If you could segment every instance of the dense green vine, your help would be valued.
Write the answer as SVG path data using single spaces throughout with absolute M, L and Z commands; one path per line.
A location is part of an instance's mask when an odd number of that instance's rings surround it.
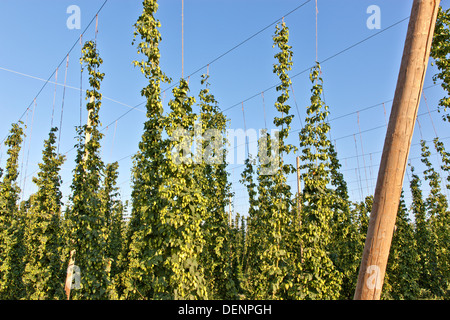
M 17 181 L 19 174 L 19 155 L 24 135 L 21 121 L 12 125 L 9 135 L 5 141 L 5 145 L 8 147 L 7 156 L 6 169 L 0 184 L 0 284 L 0 299 L 5 300 L 12 300 L 24 297 L 25 293 L 25 289 L 22 282 L 22 276 L 24 268 L 23 258 L 25 249 L 23 241 L 23 235 L 25 227 L 25 218 L 18 205 L 20 190 Z
M 438 69 L 438 73 L 433 76 L 433 80 L 435 83 L 438 79 L 442 81 L 441 86 L 447 94 L 439 102 L 439 112 L 444 112 L 442 118 L 446 121 L 450 121 L 450 114 L 446 112 L 450 105 L 450 68 L 449 70 L 450 62 L 449 58 L 450 50 L 450 9 L 445 10 L 440 7 L 439 8 L 438 14 L 435 26 L 434 35 L 432 43 L 430 55 L 433 59 Z
M 431 189 L 429 194 L 425 201 L 425 205 L 428 216 L 429 240 L 429 244 L 427 262 L 428 260 L 429 283 L 428 283 L 431 294 L 438 296 L 442 296 L 448 287 L 448 268 L 445 259 L 448 258 L 446 251 L 447 244 L 443 241 L 448 233 L 448 225 L 445 223 L 448 222 L 448 203 L 445 196 L 441 191 L 440 184 L 441 180 L 440 176 L 432 164 L 429 159 L 431 153 L 425 141 L 421 139 L 422 157 L 421 161 L 425 164 L 426 168 L 424 172 L 424 177 L 428 182 Z
M 56 153 L 56 136 L 57 128 L 51 128 L 49 138 L 45 142 L 42 161 L 39 165 L 40 170 L 37 178 L 32 178 L 39 190 L 31 198 L 27 221 L 27 229 L 25 235 L 27 251 L 26 258 L 26 264 L 23 279 L 26 289 L 27 299 L 64 299 L 64 273 L 65 269 L 62 263 L 62 248 L 64 244 L 63 239 L 60 235 L 62 231 L 61 216 L 62 200 L 62 194 L 60 190 L 61 180 L 59 172 L 66 157 Z
M 237 296 L 236 284 L 231 275 L 231 250 L 230 227 L 228 223 L 228 215 L 226 209 L 231 193 L 231 185 L 228 181 L 228 174 L 226 170 L 226 151 L 225 147 L 227 142 L 225 137 L 227 120 L 225 116 L 220 110 L 214 97 L 210 92 L 208 81 L 209 75 L 203 75 L 201 83 L 206 87 L 200 91 L 199 97 L 200 101 L 200 123 L 201 127 L 200 136 L 204 138 L 198 140 L 198 151 L 202 156 L 202 160 L 197 159 L 196 172 L 196 180 L 202 187 L 202 192 L 207 200 L 207 216 L 202 226 L 202 232 L 205 239 L 205 245 L 201 258 L 201 262 L 205 269 L 206 282 L 210 285 L 209 291 L 212 298 L 233 299 Z
M 403 191 L 402 191 L 397 215 L 393 238 L 391 246 L 383 288 L 382 298 L 386 299 L 405 300 L 409 300 L 414 299 L 418 296 L 419 290 L 418 282 L 419 276 L 417 265 L 418 255 L 414 233 L 414 228 L 408 216 L 408 211 L 405 203 Z
M 340 299 L 352 299 L 358 274 L 358 269 L 360 262 L 360 252 L 358 247 L 361 241 L 361 235 L 355 222 L 357 218 L 351 207 L 351 203 L 349 200 L 347 184 L 342 173 L 340 171 L 341 165 L 339 162 L 334 145 L 330 142 L 328 154 L 330 159 L 330 185 L 335 188 L 330 190 L 333 201 L 331 207 L 333 211 L 333 217 L 331 221 L 332 237 L 329 248 L 333 262 L 343 277 L 340 295 Z
M 105 75 L 97 70 L 103 62 L 99 56 L 94 41 L 87 41 L 83 47 L 83 55 L 81 63 L 86 65 L 89 73 L 89 82 L 92 89 L 88 89 L 86 93 L 88 116 L 88 124 L 78 128 L 78 138 L 76 162 L 76 166 L 71 187 L 72 191 L 70 198 L 71 206 L 66 213 L 69 252 L 75 249 L 75 261 L 81 272 L 81 289 L 72 291 L 70 296 L 74 299 L 108 299 L 110 283 L 109 273 L 105 271 L 107 265 L 106 249 L 107 237 L 105 216 L 101 204 L 101 197 L 99 192 L 101 184 L 101 176 L 104 165 L 100 157 L 100 141 L 103 135 L 99 130 L 100 123 L 99 118 L 99 112 L 101 105 L 100 83 Z
M 142 59 L 133 63 L 149 82 L 140 92 L 146 99 L 146 118 L 138 150 L 133 159 L 130 222 L 123 221 L 127 205 L 120 200 L 117 182 L 119 175 L 117 162 L 105 166 L 100 156 L 101 138 L 99 113 L 102 99 L 99 86 L 105 75 L 98 70 L 103 62 L 93 41 L 85 42 L 80 63 L 88 70 L 90 89 L 86 91 L 88 124 L 77 128 L 77 152 L 68 204 L 62 203 L 60 170 L 65 158 L 55 152 L 56 128 L 52 128 L 45 142 L 38 174 L 33 180 L 38 190 L 27 199 L 20 199 L 19 176 L 19 155 L 24 136 L 21 122 L 13 125 L 5 144 L 8 149 L 6 167 L 0 170 L 0 299 L 65 299 L 64 285 L 69 254 L 74 251 L 75 265 L 81 269 L 81 288 L 72 287 L 70 299 L 352 299 L 373 203 L 373 195 L 352 203 L 335 147 L 327 137 L 330 127 L 328 120 L 329 108 L 323 100 L 323 83 L 319 64 L 310 70 L 312 89 L 304 127 L 299 133 L 301 181 L 304 187 L 298 196 L 294 194 L 289 183 L 296 170 L 289 161 L 298 148 L 288 142 L 293 117 L 289 101 L 293 52 L 289 42 L 289 30 L 284 22 L 276 25 L 273 43 L 275 63 L 272 70 L 279 80 L 273 123 L 278 133 L 263 131 L 258 141 L 259 155 L 248 155 L 240 180 L 247 190 L 249 201 L 248 212 L 238 212 L 231 218 L 231 199 L 233 195 L 226 162 L 226 118 L 210 89 L 208 75 L 203 75 L 198 100 L 190 95 L 189 79 L 181 79 L 172 91 L 173 96 L 164 113 L 160 85 L 172 82 L 160 69 L 161 23 L 155 18 L 159 6 L 156 0 L 143 0 L 143 11 L 136 23 L 133 43 Z M 382 294 L 383 299 L 448 299 L 450 286 L 449 208 L 444 186 L 450 190 L 450 156 L 441 140 L 437 137 L 434 141 L 440 167 L 432 163 L 431 154 L 425 141 L 421 141 L 423 176 L 429 187 L 427 194 L 423 194 L 423 182 L 412 166 L 410 183 L 411 205 L 408 209 L 402 192 Z M 442 87 L 447 94 L 439 101 L 439 110 L 449 122 L 450 82 L 448 67 L 450 11 L 440 8 L 431 53 L 439 72 L 432 80 L 442 80 Z
M 302 152 L 300 157 L 302 162 L 301 166 L 304 188 L 302 196 L 302 218 L 301 235 L 303 250 L 303 262 L 301 266 L 302 273 L 298 281 L 298 294 L 300 298 L 315 299 L 336 299 L 340 290 L 342 279 L 342 274 L 338 272 L 327 250 L 330 244 L 332 228 L 330 223 L 334 217 L 332 208 L 334 199 L 331 193 L 327 190 L 327 186 L 330 182 L 330 159 L 328 153 L 330 142 L 326 136 L 330 128 L 326 120 L 328 113 L 328 108 L 321 99 L 322 90 L 322 80 L 319 74 L 321 68 L 318 64 L 311 70 L 310 79 L 313 84 L 311 100 L 311 104 L 307 109 L 306 123 L 299 135 Z
M 201 229 L 201 224 L 207 217 L 207 200 L 196 180 L 198 167 L 192 154 L 193 141 L 191 134 L 194 130 L 195 122 L 199 116 L 193 112 L 192 108 L 196 98 L 188 96 L 189 87 L 186 80 L 181 79 L 179 86 L 173 89 L 174 98 L 168 103 L 171 110 L 164 121 L 166 131 L 171 140 L 167 149 L 165 166 L 163 168 L 164 187 L 161 191 L 161 197 L 167 201 L 167 205 L 160 210 L 158 214 L 161 225 L 160 229 L 162 242 L 160 251 L 163 258 L 161 265 L 169 288 L 161 286 L 161 295 L 177 299 L 208 299 L 208 293 L 204 277 L 204 271 L 199 261 L 205 242 Z
M 163 111 L 161 99 L 161 82 L 171 82 L 159 67 L 160 55 L 159 46 L 161 39 L 159 29 L 161 24 L 154 16 L 158 8 L 157 0 L 144 0 L 142 13 L 135 24 L 134 43 L 138 35 L 141 41 L 137 44 L 138 54 L 144 55 L 144 59 L 140 61 L 134 61 L 134 65 L 140 67 L 141 72 L 148 80 L 148 85 L 141 90 L 141 95 L 146 98 L 147 119 L 144 125 L 144 129 L 139 146 L 139 150 L 133 158 L 132 179 L 132 212 L 125 243 L 126 250 L 122 259 L 123 264 L 126 271 L 122 274 L 122 285 L 124 289 L 123 295 L 125 298 L 142 299 L 152 298 L 157 288 L 166 285 L 166 280 L 163 275 L 155 274 L 153 264 L 162 259 L 155 252 L 161 244 L 155 234 L 155 230 L 158 225 L 157 216 L 159 212 L 166 204 L 166 200 L 160 196 L 160 192 L 163 187 L 163 174 L 162 167 L 165 161 L 163 151 L 167 146 L 162 140 L 162 133 L 164 128 L 161 122 Z
M 118 199 L 119 195 L 119 191 L 117 186 L 118 170 L 118 161 L 111 164 L 107 164 L 104 170 L 104 178 L 103 185 L 101 190 L 102 214 L 105 218 L 107 238 L 107 244 L 105 256 L 106 257 L 111 280 L 114 284 L 111 290 L 114 291 L 114 295 L 119 295 L 114 286 L 120 286 L 120 279 L 119 277 L 122 271 L 122 265 L 119 260 L 123 251 L 123 240 L 124 227 L 123 216 L 124 206 L 121 200 Z

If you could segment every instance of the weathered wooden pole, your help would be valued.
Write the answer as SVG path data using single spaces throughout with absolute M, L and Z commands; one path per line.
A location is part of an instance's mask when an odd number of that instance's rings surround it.
M 368 300 L 380 298 L 383 283 L 401 194 L 405 171 L 424 81 L 440 0 L 414 0 L 411 12 L 397 84 L 386 136 L 376 186 L 373 205 L 354 298 Z

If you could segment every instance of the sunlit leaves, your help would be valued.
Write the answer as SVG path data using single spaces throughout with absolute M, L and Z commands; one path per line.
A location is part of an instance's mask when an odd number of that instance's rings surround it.
M 446 121 L 450 121 L 450 114 L 446 112 L 450 105 L 450 67 L 449 69 L 450 63 L 449 57 L 450 51 L 450 9 L 445 10 L 439 7 L 431 49 L 431 53 L 430 54 L 434 61 L 438 69 L 438 73 L 433 76 L 433 81 L 442 80 L 441 87 L 445 90 L 446 94 L 439 102 L 439 112 L 444 112 L 442 118 Z

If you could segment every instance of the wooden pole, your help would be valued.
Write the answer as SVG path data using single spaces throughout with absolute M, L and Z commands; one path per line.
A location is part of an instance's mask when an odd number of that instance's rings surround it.
M 418 109 L 432 41 L 440 0 L 414 0 L 411 12 L 397 84 L 382 155 L 375 192 L 373 205 L 355 293 L 354 299 L 363 300 L 380 299 L 396 218 L 413 131 Z
M 67 298 L 67 300 L 70 300 L 70 294 L 72 283 L 73 273 L 73 269 L 75 261 L 75 257 L 74 259 L 75 254 L 75 250 L 72 250 L 70 253 L 70 257 L 68 266 L 65 284 L 65 291 Z

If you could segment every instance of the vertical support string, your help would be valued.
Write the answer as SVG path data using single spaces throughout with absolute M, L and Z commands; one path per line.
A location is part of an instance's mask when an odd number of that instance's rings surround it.
M 28 148 L 26 161 L 25 168 L 23 185 L 22 192 L 22 199 L 24 199 L 25 190 L 26 184 L 27 175 L 29 159 L 30 152 L 31 146 L 31 138 L 33 129 L 34 117 L 36 106 L 36 99 L 35 97 L 33 107 L 31 124 L 30 129 L 30 133 L 28 139 Z
M 354 133 L 353 137 L 354 136 L 355 147 L 357 163 L 357 171 L 355 167 L 355 172 L 357 172 L 357 173 L 360 189 L 361 195 L 361 201 L 363 201 L 363 191 L 361 177 L 360 171 L 359 158 L 357 146 L 356 136 Z
M 318 62 L 318 3 L 317 5 L 318 0 L 315 0 L 315 38 L 316 56 L 316 62 Z
M 115 138 L 117 129 L 117 124 L 118 120 L 116 120 L 115 123 L 114 131 L 113 136 L 112 143 L 111 147 L 110 156 L 112 156 L 114 145 Z
M 164 104 L 166 96 L 166 90 L 164 90 L 163 93 L 162 101 L 161 102 L 164 110 Z
M 105 130 L 105 134 L 104 135 L 106 136 L 108 134 L 109 126 L 106 126 Z M 106 148 L 101 148 L 101 152 L 100 150 L 101 154 L 101 158 L 103 158 L 104 154 L 104 149 Z
M 322 83 L 322 98 L 325 105 L 327 105 L 325 95 L 325 91 Z M 331 130 L 331 126 L 328 132 L 330 141 L 330 142 L 332 141 Z M 326 119 L 326 120 L 328 124 L 330 123 L 328 114 L 327 112 Z M 320 72 L 319 70 L 321 77 L 322 75 L 322 69 L 320 69 Z
M 387 127 L 388 125 L 386 110 L 384 102 L 382 103 L 383 105 L 384 113 L 385 123 Z
M 98 14 L 96 14 L 96 18 L 95 33 L 95 44 L 97 44 L 97 40 L 98 28 Z
M 438 138 L 437 130 L 436 130 L 433 119 L 432 120 L 431 114 L 427 101 L 426 97 L 423 90 L 422 89 L 422 94 L 426 105 L 428 116 L 429 114 L 430 119 L 435 135 L 436 138 Z M 439 164 L 439 169 L 441 177 L 445 177 L 444 176 L 442 169 L 442 162 L 440 156 L 439 158 L 439 153 L 436 154 L 437 161 Z M 449 197 L 448 189 L 444 186 L 443 190 L 444 189 L 446 190 L 447 198 Z
M 28 136 L 27 132 L 28 128 L 28 117 L 30 109 L 29 106 L 26 110 L 25 126 L 24 131 L 24 138 L 22 142 L 22 146 L 21 151 L 22 151 L 21 164 L 19 175 L 19 180 L 18 178 L 19 183 L 19 187 L 22 191 L 23 189 L 23 184 L 22 186 L 23 176 L 23 168 L 25 156 L 26 142 L 26 140 Z
M 61 138 L 62 125 L 63 119 L 64 106 L 65 100 L 66 84 L 67 80 L 67 76 L 69 61 L 69 55 L 67 55 L 66 66 L 64 84 L 63 93 L 61 111 L 60 122 L 59 126 L 58 143 L 57 153 L 59 153 L 60 142 Z
M 53 127 L 54 112 L 55 108 L 56 96 L 57 89 L 58 73 L 58 67 L 56 68 L 55 77 L 55 85 L 53 101 L 52 111 L 51 120 L 51 127 Z
M 370 193 L 370 189 L 369 189 L 367 172 L 365 160 L 363 145 L 362 137 L 361 132 L 359 117 L 359 111 L 357 111 L 357 120 L 359 132 L 361 148 L 362 156 L 363 160 L 363 164 L 365 173 L 366 185 L 368 193 L 369 195 Z
M 356 167 L 355 169 L 355 175 L 359 177 L 357 181 L 360 188 L 358 188 L 358 189 L 360 196 L 360 200 L 363 201 L 362 187 L 361 184 L 360 177 L 358 173 L 358 169 Z
M 81 63 L 80 82 L 80 116 L 80 128 L 82 125 L 82 104 L 83 106 L 82 99 L 82 91 L 83 73 L 83 67 Z M 83 49 L 82 40 L 82 35 L 80 35 L 80 42 L 81 54 L 80 59 L 82 56 L 82 47 Z
M 373 167 L 372 157 L 372 153 L 369 154 L 370 159 L 370 163 L 369 170 L 371 185 L 372 189 L 374 187 L 373 182 L 374 181 L 373 176 L 373 171 L 372 167 Z
M 428 114 L 430 118 L 431 123 L 435 134 L 435 137 L 439 137 L 438 136 L 433 120 L 431 116 L 431 114 L 427 101 L 424 91 L 422 89 L 422 95 L 424 99 L 426 106 Z
M 182 4 L 181 21 L 181 43 L 181 56 L 182 61 L 181 72 L 181 77 L 184 78 L 184 0 L 181 0 Z
M 293 95 L 294 101 L 296 108 L 300 123 L 302 130 L 303 128 L 303 126 L 300 114 L 299 109 L 296 98 L 295 93 L 291 82 L 290 87 Z
M 408 168 L 407 170 L 408 166 L 405 171 L 408 181 L 409 186 L 411 183 L 410 176 L 409 175 Z
M 244 105 L 242 101 L 242 105 L 243 121 L 244 126 L 245 140 L 247 155 L 247 159 L 249 156 L 249 150 L 248 139 L 246 127 L 245 114 L 244 109 Z
M 263 105 L 264 119 L 265 129 L 267 130 L 266 114 L 265 104 L 264 93 L 265 92 L 261 92 Z
M 419 133 L 420 133 L 421 140 L 423 140 L 422 130 L 420 122 L 418 116 L 416 119 L 419 129 Z
M 234 209 L 235 206 L 234 205 L 235 196 L 234 198 L 235 193 L 234 191 L 231 195 L 230 193 L 230 205 L 229 209 L 230 213 L 229 221 L 231 227 L 233 212 L 232 210 Z M 233 180 L 231 181 L 234 181 L 235 175 L 235 171 L 233 167 L 232 172 L 232 176 Z

